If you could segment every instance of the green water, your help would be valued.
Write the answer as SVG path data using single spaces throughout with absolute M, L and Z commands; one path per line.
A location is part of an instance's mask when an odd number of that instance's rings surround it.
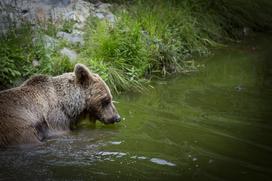
M 140 94 L 126 94 L 116 98 L 120 102 L 117 107 L 124 120 L 119 124 L 111 126 L 82 124 L 79 129 L 66 135 L 48 141 L 43 145 L 35 148 L 20 150 L 9 150 L 0 152 L 0 180 L 10 180 L 14 179 L 23 180 L 149 180 L 260 180 L 272 180 L 272 174 L 272 52 L 269 46 L 271 38 L 261 37 L 241 45 L 214 51 L 214 55 L 197 61 L 205 67 L 199 72 L 188 75 L 180 75 L 164 80 L 159 80 L 152 83 L 153 87 Z

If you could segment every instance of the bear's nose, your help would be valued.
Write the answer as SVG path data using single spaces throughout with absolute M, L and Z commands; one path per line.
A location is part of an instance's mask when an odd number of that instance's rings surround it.
M 121 118 L 119 114 L 115 115 L 113 118 L 114 122 L 120 122 L 121 120 Z

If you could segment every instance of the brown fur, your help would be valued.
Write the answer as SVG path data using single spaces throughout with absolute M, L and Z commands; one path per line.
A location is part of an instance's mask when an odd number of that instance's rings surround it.
M 0 147 L 19 144 L 32 144 L 39 143 L 44 139 L 59 132 L 68 131 L 78 122 L 80 117 L 83 113 L 87 113 L 105 123 L 113 123 L 119 121 L 120 117 L 117 112 L 112 102 L 112 96 L 108 87 L 102 79 L 98 75 L 91 73 L 83 64 L 76 64 L 74 72 L 54 77 L 42 76 L 36 76 L 31 78 L 18 87 L 0 92 Z

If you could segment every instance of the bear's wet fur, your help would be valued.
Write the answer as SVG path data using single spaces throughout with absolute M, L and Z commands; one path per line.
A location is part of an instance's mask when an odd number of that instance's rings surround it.
M 0 147 L 4 147 L 12 145 L 25 144 L 38 144 L 45 139 L 53 135 L 69 131 L 73 126 L 77 124 L 83 114 L 88 114 L 106 124 L 108 124 L 120 121 L 120 117 L 115 107 L 112 102 L 112 96 L 108 87 L 104 81 L 96 74 L 92 73 L 87 67 L 81 64 L 76 64 L 73 72 L 54 77 L 45 76 L 43 75 L 35 76 L 24 82 L 21 86 L 6 90 L 0 92 Z

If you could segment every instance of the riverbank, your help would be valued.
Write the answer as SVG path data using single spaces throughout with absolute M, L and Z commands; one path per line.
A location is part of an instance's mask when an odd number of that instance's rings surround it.
M 73 32 L 76 21 L 72 20 L 67 21 L 60 27 L 56 27 L 49 24 L 33 29 L 27 25 L 9 32 L 1 38 L 0 57 L 1 55 L 0 82 L 5 87 L 13 86 L 34 74 L 43 74 L 56 75 L 65 72 L 72 71 L 75 63 L 80 62 L 86 64 L 95 72 L 102 76 L 114 92 L 118 93 L 124 90 L 141 90 L 144 84 L 154 77 L 167 76 L 174 73 L 186 73 L 198 70 L 198 66 L 194 59 L 200 56 L 206 56 L 210 54 L 210 48 L 220 46 L 229 42 L 235 42 L 244 38 L 255 31 L 264 31 L 271 28 L 271 13 L 267 7 L 271 7 L 271 3 L 265 0 L 256 2 L 247 2 L 240 0 L 230 3 L 224 0 L 213 2 L 202 0 L 187 0 L 182 2 L 174 1 L 127 1 L 110 1 L 111 5 L 108 5 L 96 12 L 95 16 L 90 16 L 84 25 L 83 34 Z

